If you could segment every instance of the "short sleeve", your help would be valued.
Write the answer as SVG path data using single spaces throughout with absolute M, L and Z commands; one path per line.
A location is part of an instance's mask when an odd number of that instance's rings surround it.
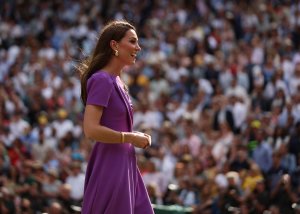
M 111 78 L 103 73 L 99 72 L 99 73 L 93 75 L 88 79 L 87 86 L 87 100 L 86 104 L 95 105 L 100 106 L 107 107 L 112 92 L 113 86 L 113 82 Z

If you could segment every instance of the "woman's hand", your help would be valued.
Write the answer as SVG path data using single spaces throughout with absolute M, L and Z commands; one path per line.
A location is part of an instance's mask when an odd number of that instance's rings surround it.
M 151 136 L 147 134 L 140 132 L 135 131 L 130 133 L 130 140 L 129 142 L 136 147 L 145 149 L 151 145 Z

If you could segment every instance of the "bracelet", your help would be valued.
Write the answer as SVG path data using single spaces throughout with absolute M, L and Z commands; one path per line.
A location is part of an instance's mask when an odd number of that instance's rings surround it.
M 124 132 L 121 132 L 121 143 L 124 143 L 125 139 L 125 137 Z

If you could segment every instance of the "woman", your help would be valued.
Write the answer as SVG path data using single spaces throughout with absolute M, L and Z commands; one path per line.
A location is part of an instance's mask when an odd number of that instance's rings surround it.
M 138 38 L 134 27 L 126 21 L 114 21 L 109 23 L 103 28 L 93 54 L 87 62 L 82 63 L 79 69 L 81 73 L 81 97 L 85 107 L 83 126 L 84 132 L 87 137 L 97 142 L 94 146 L 90 157 L 86 174 L 82 213 L 113 214 L 153 214 L 153 210 L 143 181 L 137 166 L 134 147 L 145 148 L 151 144 L 151 137 L 147 134 L 132 132 L 132 105 L 125 86 L 120 77 L 123 67 L 127 65 L 131 65 L 135 63 L 137 54 L 141 49 L 138 43 Z

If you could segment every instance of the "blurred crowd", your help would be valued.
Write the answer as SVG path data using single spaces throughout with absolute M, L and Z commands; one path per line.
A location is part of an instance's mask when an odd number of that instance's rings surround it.
M 193 208 L 193 213 L 209 214 L 248 213 L 258 214 L 299 213 L 300 206 L 300 3 L 296 0 L 190 0 L 147 0 L 143 1 L 133 0 L 43 0 L 0 0 L 0 189 L 0 213 L 28 214 L 43 213 L 79 213 L 83 192 L 84 176 L 89 154 L 94 143 L 84 137 L 82 130 L 82 120 L 83 106 L 80 99 L 80 82 L 76 64 L 89 55 L 104 24 L 111 19 L 126 19 L 136 26 L 142 49 L 134 66 L 126 68 L 122 77 L 127 84 L 135 107 L 134 129 L 152 134 L 152 146 L 145 150 L 137 149 L 138 164 L 152 202 L 159 205 L 177 205 Z

